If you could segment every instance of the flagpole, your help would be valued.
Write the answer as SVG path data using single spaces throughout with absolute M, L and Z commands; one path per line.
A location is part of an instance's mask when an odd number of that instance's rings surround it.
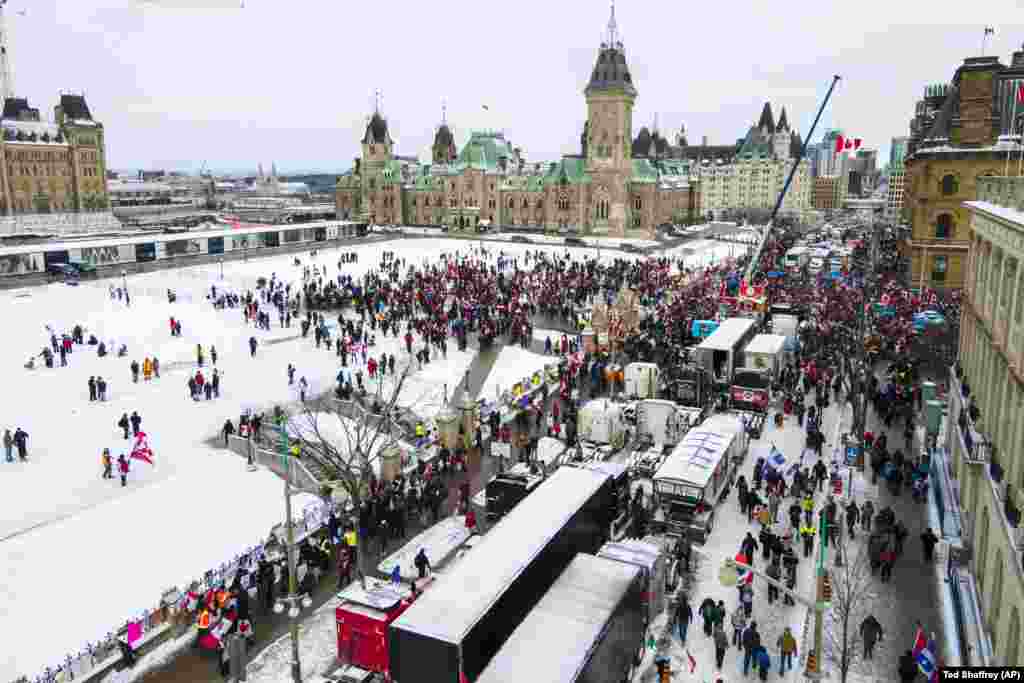
M 1011 143 L 1016 132 L 1016 124 L 1015 120 L 1016 116 L 1016 108 L 1018 96 L 1018 92 L 1013 92 L 1013 100 L 1012 111 L 1010 119 L 1010 137 Z M 1009 176 L 1009 164 L 1012 153 L 1012 145 L 1008 149 L 1004 172 L 1004 176 Z

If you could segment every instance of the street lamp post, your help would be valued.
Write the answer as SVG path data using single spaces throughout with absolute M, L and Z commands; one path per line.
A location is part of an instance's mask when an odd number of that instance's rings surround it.
M 224 259 L 220 257 L 219 261 L 220 271 L 220 280 L 224 280 Z
M 288 604 L 288 615 L 290 619 L 290 631 L 292 655 L 291 671 L 293 683 L 302 683 L 299 647 L 298 618 L 300 611 L 300 604 L 304 607 L 310 606 L 312 600 L 307 596 L 298 596 L 297 591 L 297 566 L 294 543 L 294 530 L 291 501 L 292 493 L 291 487 L 292 459 L 288 451 L 289 447 L 286 428 L 286 418 L 282 415 L 278 421 L 281 454 L 285 464 L 284 488 L 286 515 L 286 530 L 287 558 L 289 570 L 289 595 L 279 599 L 274 611 L 278 613 L 284 611 L 284 605 Z

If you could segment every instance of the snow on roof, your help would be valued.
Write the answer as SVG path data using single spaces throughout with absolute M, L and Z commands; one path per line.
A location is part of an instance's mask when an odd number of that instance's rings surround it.
M 536 606 L 513 633 L 477 679 L 477 683 L 506 683 L 510 681 L 531 681 L 553 683 L 574 681 L 589 660 L 594 643 L 599 638 L 625 596 L 638 579 L 641 569 L 635 565 L 579 553 Z
M 754 337 L 744 350 L 745 353 L 760 353 L 772 355 L 779 353 L 784 347 L 786 339 L 784 336 L 771 334 L 761 334 Z
M 968 201 L 963 204 L 971 209 L 984 212 L 1001 219 L 1014 224 L 1020 229 L 1024 229 L 1024 212 L 1014 208 L 1002 206 L 986 201 Z
M 727 453 L 736 434 L 707 429 L 703 425 L 687 433 L 686 437 L 677 445 L 655 474 L 655 481 L 665 479 L 682 482 L 702 488 L 707 484 L 722 457 Z
M 52 137 L 57 136 L 60 132 L 59 127 L 55 124 L 43 121 L 27 121 L 7 119 L 3 119 L 0 124 L 4 129 L 9 129 L 15 131 L 21 131 L 25 133 L 35 133 L 39 136 L 46 132 Z
M 504 593 L 507 588 L 572 516 L 607 480 L 605 476 L 579 468 L 562 467 L 520 503 L 489 532 L 467 558 L 458 563 L 417 600 L 391 627 L 424 635 L 449 643 L 460 643 L 464 636 Z
M 721 323 L 719 327 L 697 347 L 698 349 L 719 350 L 726 351 L 731 350 L 743 335 L 747 333 L 754 324 L 754 320 L 747 318 L 729 318 Z
M 471 535 L 465 524 L 465 516 L 450 516 L 433 525 L 416 536 L 399 549 L 380 562 L 377 568 L 380 573 L 389 577 L 396 565 L 400 568 L 400 575 L 403 580 L 417 579 L 419 573 L 415 563 L 415 559 L 420 549 L 423 549 L 434 570 L 440 567 Z

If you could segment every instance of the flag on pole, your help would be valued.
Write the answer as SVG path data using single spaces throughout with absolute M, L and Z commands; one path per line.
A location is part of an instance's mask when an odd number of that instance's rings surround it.
M 697 662 L 688 649 L 685 650 L 685 651 L 690 667 L 690 674 L 694 673 L 696 666 Z
M 1020 83 L 1018 87 L 1016 95 L 1016 99 L 1017 103 L 1024 103 L 1024 83 Z
M 130 458 L 142 460 L 153 466 L 153 453 L 148 443 L 148 439 L 146 433 L 140 431 L 136 436 L 134 445 L 130 454 Z
M 752 584 L 754 575 L 747 567 L 737 564 L 737 586 L 748 585 Z M 735 557 L 735 561 L 744 565 L 749 565 L 749 559 L 744 553 L 740 552 Z
M 922 628 L 918 627 L 915 637 L 915 641 L 913 647 L 913 655 L 918 665 L 920 671 L 927 677 L 930 683 L 937 683 L 938 679 L 935 650 L 936 646 L 933 638 L 926 638 Z
M 845 147 L 845 138 L 841 135 L 836 136 L 835 153 L 839 153 L 843 151 Z

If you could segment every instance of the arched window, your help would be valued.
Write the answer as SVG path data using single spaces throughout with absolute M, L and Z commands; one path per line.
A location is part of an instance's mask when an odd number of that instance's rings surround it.
M 642 201 L 639 197 L 635 199 L 634 204 L 635 209 L 638 211 L 642 210 Z
M 947 174 L 941 179 L 940 186 L 941 195 L 950 196 L 956 194 L 958 191 L 958 182 L 955 176 L 951 174 Z
M 935 237 L 941 239 L 948 239 L 953 236 L 954 228 L 954 217 L 950 214 L 942 214 L 937 217 L 936 222 Z
M 511 197 L 508 199 L 507 208 L 510 210 L 514 209 L 514 201 Z

